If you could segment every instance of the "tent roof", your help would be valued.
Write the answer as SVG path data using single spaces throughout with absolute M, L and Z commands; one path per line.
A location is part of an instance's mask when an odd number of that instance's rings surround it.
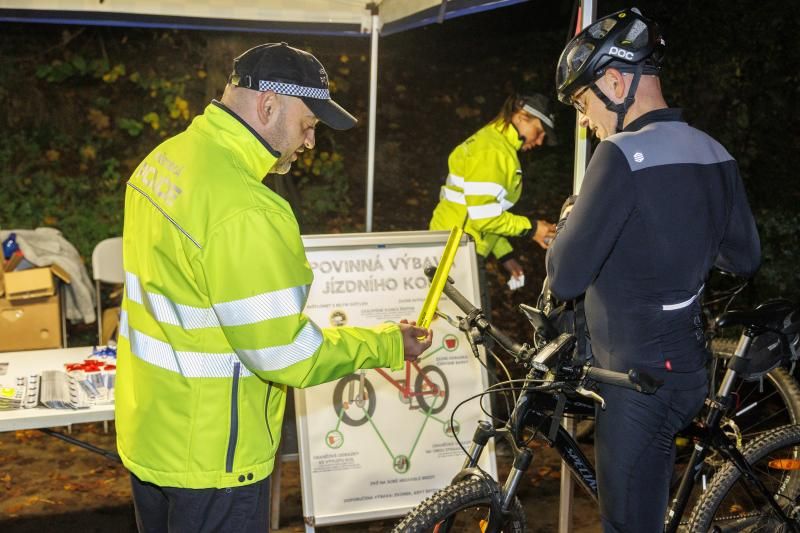
M 0 0 L 0 21 L 21 22 L 169 28 L 252 31 L 282 33 L 361 35 L 369 32 L 371 13 L 365 0 L 209 0 L 203 3 L 188 0 Z M 383 26 L 381 33 L 385 35 L 471 13 L 523 2 L 528 0 L 376 0 Z

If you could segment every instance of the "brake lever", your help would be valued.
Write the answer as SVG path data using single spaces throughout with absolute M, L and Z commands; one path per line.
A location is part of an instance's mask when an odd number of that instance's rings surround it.
M 447 321 L 451 326 L 457 329 L 459 329 L 460 324 L 459 320 L 457 320 L 442 312 L 438 309 L 435 311 L 435 315 L 440 317 Z
M 480 332 L 474 327 L 470 327 L 468 317 L 457 317 L 457 320 L 437 309 L 434 314 L 440 317 L 447 321 L 450 325 L 464 333 L 470 346 L 473 356 L 479 359 L 480 355 L 477 345 L 482 343 L 482 338 Z
M 582 385 L 581 385 L 575 389 L 575 392 L 580 395 L 590 399 L 595 402 L 600 404 L 601 409 L 605 411 L 606 405 L 605 400 L 598 394 L 594 391 L 587 389 Z
M 457 328 L 464 333 L 470 346 L 472 352 L 475 358 L 480 359 L 480 354 L 477 345 L 482 344 L 483 340 L 480 331 L 475 327 L 470 325 L 469 317 L 458 317 L 459 319 L 456 325 Z M 451 318 L 445 316 L 449 323 Z

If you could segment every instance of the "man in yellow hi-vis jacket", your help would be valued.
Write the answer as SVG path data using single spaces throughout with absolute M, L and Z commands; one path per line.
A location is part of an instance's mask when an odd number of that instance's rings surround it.
M 522 191 L 522 171 L 517 151 L 527 151 L 542 145 L 546 140 L 550 146 L 555 144 L 554 121 L 549 100 L 541 94 L 525 91 L 508 97 L 497 117 L 453 150 L 448 159 L 449 172 L 445 185 L 441 188 L 440 201 L 435 209 L 430 225 L 430 230 L 450 230 L 455 225 L 461 225 L 466 218 L 465 231 L 474 238 L 478 255 L 485 258 L 491 254 L 502 263 L 512 279 L 510 285 L 512 289 L 517 287 L 524 273 L 507 238 L 530 235 L 541 246 L 546 249 L 554 235 L 555 225 L 542 220 L 532 220 L 524 216 L 512 214 L 509 210 L 520 198 Z
M 129 181 L 126 194 L 123 249 L 126 280 L 118 350 L 116 409 L 119 454 L 130 472 L 139 531 L 268 531 L 268 483 L 279 444 L 287 386 L 304 387 L 333 380 L 361 368 L 386 367 L 397 369 L 431 345 L 430 331 L 405 323 L 368 328 L 344 327 L 322 330 L 303 313 L 313 275 L 304 252 L 297 223 L 288 204 L 260 182 L 267 173 L 286 173 L 303 150 L 314 148 L 314 129 L 319 121 L 339 130 L 355 126 L 355 119 L 330 99 L 326 71 L 314 56 L 281 43 L 258 46 L 237 57 L 221 102 L 213 101 L 184 132 L 162 143 L 138 166 Z

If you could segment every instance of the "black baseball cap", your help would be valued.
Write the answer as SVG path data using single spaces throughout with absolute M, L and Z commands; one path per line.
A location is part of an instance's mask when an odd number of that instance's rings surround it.
M 300 98 L 321 122 L 336 130 L 348 130 L 357 124 L 357 119 L 331 99 L 327 74 L 322 64 L 310 53 L 291 47 L 285 42 L 263 44 L 250 49 L 234 59 L 233 70 L 227 81 L 236 86 L 258 91 L 272 90 L 276 93 Z
M 555 134 L 555 118 L 552 112 L 550 99 L 540 93 L 530 92 L 517 93 L 517 107 L 539 119 L 545 131 L 546 137 L 546 144 L 549 146 L 554 146 L 558 144 Z

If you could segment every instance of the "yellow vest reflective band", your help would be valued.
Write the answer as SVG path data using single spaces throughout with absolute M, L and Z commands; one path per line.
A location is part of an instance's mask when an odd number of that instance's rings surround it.
M 503 131 L 503 122 L 497 121 L 485 126 L 453 150 L 448 159 L 449 173 L 445 185 L 441 188 L 440 201 L 435 210 L 430 225 L 430 230 L 449 230 L 469 216 L 465 230 L 475 239 L 477 252 L 484 257 L 491 253 L 497 257 L 501 257 L 511 252 L 513 248 L 505 237 L 516 236 L 531 228 L 531 222 L 527 217 L 515 215 L 508 211 L 520 198 L 522 191 L 522 174 L 517 153 L 522 143 L 514 127 L 510 124 Z
M 138 167 L 129 180 L 126 193 L 123 250 L 126 279 L 118 349 L 116 408 L 118 450 L 126 467 L 142 480 L 161 486 L 192 488 L 222 488 L 257 482 L 271 473 L 280 436 L 287 386 L 304 387 L 329 381 L 361 369 L 381 366 L 399 369 L 403 364 L 402 337 L 396 324 L 370 328 L 343 327 L 322 330 L 303 313 L 313 276 L 307 261 L 296 221 L 288 204 L 260 182 L 279 155 L 234 114 L 215 101 L 182 133 L 160 144 Z

